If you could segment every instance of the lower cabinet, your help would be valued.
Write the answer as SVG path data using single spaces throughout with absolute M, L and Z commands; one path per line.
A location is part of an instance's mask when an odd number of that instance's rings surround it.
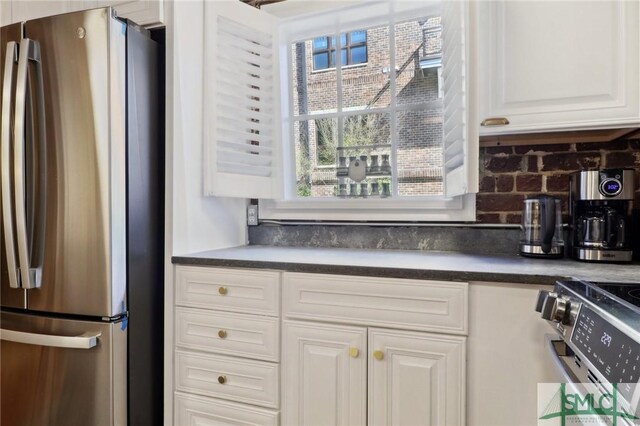
M 294 321 L 285 321 L 283 325 L 283 425 L 464 425 L 466 337 L 373 328 L 342 326 Z
M 225 401 L 193 395 L 175 392 L 175 426 L 220 426 L 255 425 L 276 426 L 279 424 L 278 419 L 278 414 L 276 411 Z

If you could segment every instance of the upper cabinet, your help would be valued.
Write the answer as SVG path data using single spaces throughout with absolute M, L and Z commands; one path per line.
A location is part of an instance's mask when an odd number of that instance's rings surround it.
M 127 18 L 142 26 L 149 27 L 160 26 L 164 24 L 164 9 L 163 0 L 135 0 L 131 1 L 115 0 L 82 0 L 28 1 L 15 0 L 2 2 L 2 24 L 24 21 L 53 15 L 88 9 L 111 6 L 115 9 L 120 17 Z M 5 16 L 5 8 L 7 11 Z
M 480 108 L 481 134 L 519 133 L 552 130 L 637 126 L 640 122 L 640 72 L 639 2 L 622 1 L 558 1 L 550 2 L 528 1 L 493 1 L 480 3 Z

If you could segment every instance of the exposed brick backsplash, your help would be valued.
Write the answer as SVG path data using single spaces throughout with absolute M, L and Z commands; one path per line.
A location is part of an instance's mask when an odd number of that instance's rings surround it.
M 636 168 L 636 175 L 634 208 L 640 208 L 640 140 L 622 140 L 613 142 L 593 143 L 569 143 L 527 146 L 523 145 L 488 147 L 480 148 L 480 191 L 477 197 L 477 218 L 480 223 L 521 223 L 522 200 L 529 196 L 543 193 L 561 198 L 564 221 L 568 216 L 569 174 L 582 169 L 629 167 Z

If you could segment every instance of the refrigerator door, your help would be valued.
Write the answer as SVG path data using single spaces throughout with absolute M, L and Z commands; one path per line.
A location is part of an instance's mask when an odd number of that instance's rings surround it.
M 43 79 L 45 146 L 46 193 L 44 210 L 46 214 L 43 238 L 35 233 L 29 239 L 32 252 L 37 252 L 38 245 L 42 244 L 42 261 L 39 287 L 28 291 L 28 310 L 103 317 L 114 317 L 126 311 L 126 201 L 126 105 L 126 26 L 112 16 L 111 8 L 103 8 L 33 20 L 25 23 L 25 39 L 38 44 Z M 32 104 L 37 106 L 37 90 L 31 90 Z
M 127 423 L 126 404 L 126 367 L 127 333 L 120 323 L 77 321 L 34 316 L 26 314 L 1 313 L 1 329 L 0 390 L 2 395 L 0 411 L 0 423 L 4 425 L 122 425 Z
M 14 287 L 19 284 L 17 270 L 18 266 L 17 249 L 15 245 L 15 210 L 13 202 L 13 129 L 17 65 L 17 58 L 18 46 L 22 38 L 23 27 L 22 22 L 0 28 L 0 106 L 2 149 L 0 165 L 0 175 L 2 175 L 2 185 L 0 185 L 0 238 L 0 303 L 2 307 L 26 308 L 26 290 Z M 13 277 L 8 277 L 11 269 Z

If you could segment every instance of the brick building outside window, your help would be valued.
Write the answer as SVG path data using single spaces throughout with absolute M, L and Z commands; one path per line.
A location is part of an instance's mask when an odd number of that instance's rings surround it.
M 335 36 L 319 37 L 292 45 L 293 115 L 307 117 L 294 123 L 297 195 L 303 197 L 336 197 L 342 182 L 335 174 L 340 157 L 379 156 L 389 154 L 398 166 L 395 181 L 389 177 L 367 178 L 367 184 L 374 182 L 395 182 L 398 188 L 393 188 L 397 196 L 426 196 L 443 194 L 442 173 L 442 89 L 439 76 L 442 51 L 440 16 L 433 16 L 406 22 L 396 23 L 394 27 L 395 87 L 390 84 L 391 61 L 389 25 L 341 33 L 341 81 L 337 81 Z M 381 146 L 376 148 L 336 150 L 340 133 L 344 146 Z M 345 115 L 342 119 L 342 129 L 338 129 L 339 119 L 330 115 L 337 111 L 338 97 Z M 376 111 L 391 106 L 393 96 L 398 110 Z M 395 127 L 396 137 L 390 149 L 392 127 Z

